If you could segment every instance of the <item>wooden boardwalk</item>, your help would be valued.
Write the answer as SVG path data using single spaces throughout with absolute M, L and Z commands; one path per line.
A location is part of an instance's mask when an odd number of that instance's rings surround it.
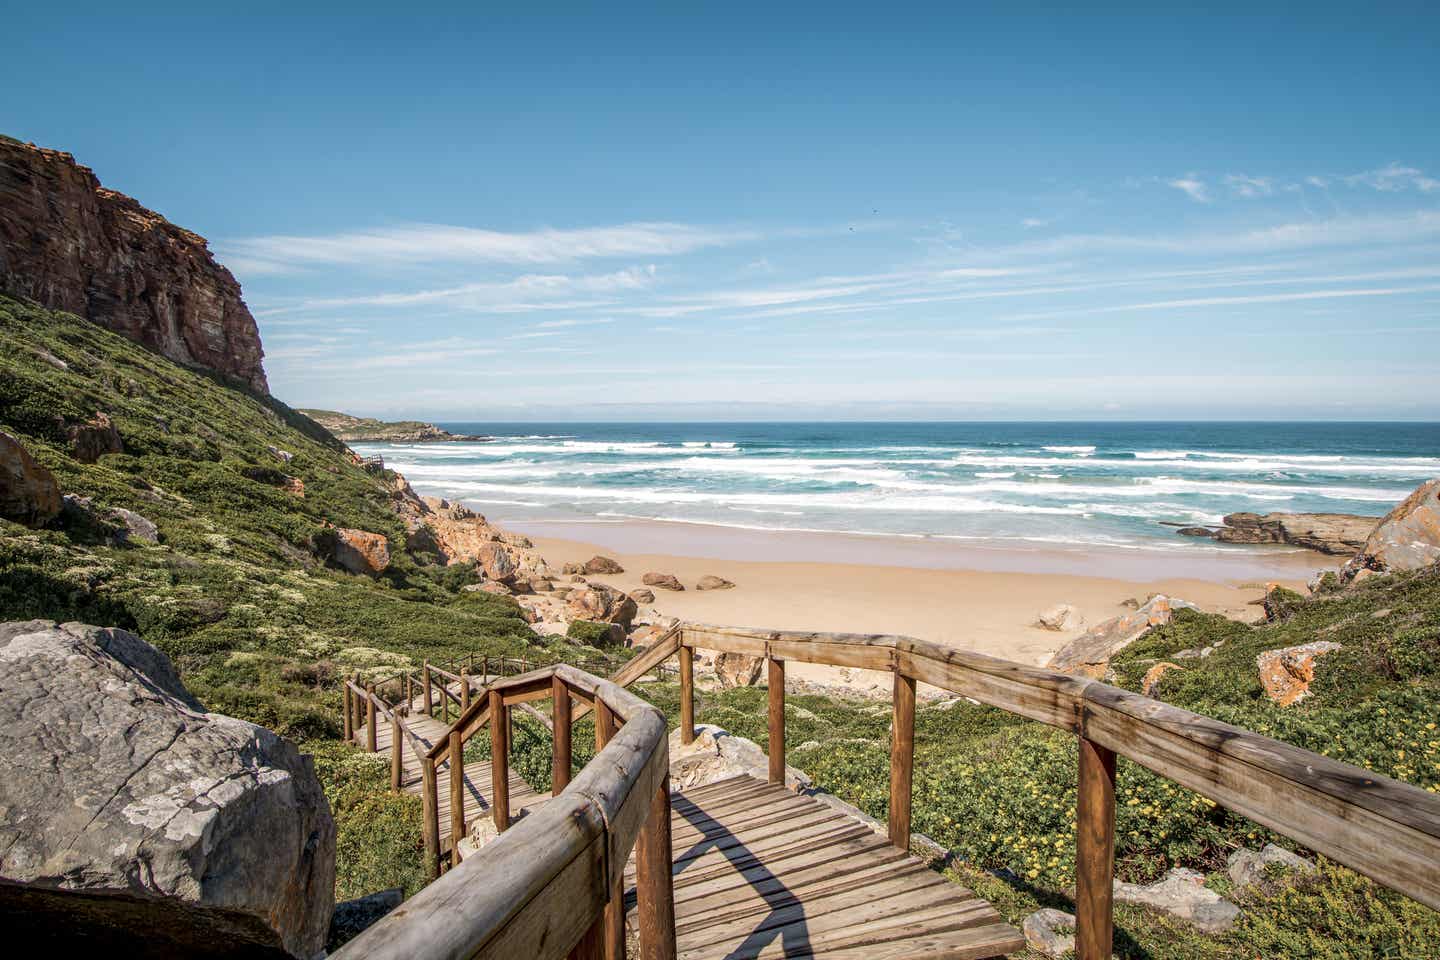
M 987 902 L 943 877 L 860 821 L 815 800 L 745 775 L 672 795 L 673 878 L 678 955 L 686 960 L 736 960 L 813 957 L 835 960 L 881 960 L 997 957 L 1023 948 L 1024 940 Z M 636 925 L 633 860 L 626 876 L 628 923 Z
M 477 819 L 491 816 L 492 766 L 487 760 L 467 760 L 464 766 L 464 806 L 467 832 Z M 439 720 L 424 715 L 422 697 L 411 702 L 410 715 L 403 720 L 428 749 L 447 737 L 449 726 Z M 549 799 L 549 793 L 539 793 L 511 768 L 508 772 L 510 808 L 512 820 Z M 436 766 L 438 819 L 442 827 L 439 838 L 441 851 L 449 851 L 451 844 L 449 828 L 451 812 L 450 771 L 448 761 Z M 415 757 L 407 742 L 403 751 L 403 791 L 418 796 L 424 788 L 420 759 Z M 376 724 L 377 755 L 389 757 L 392 743 L 391 725 L 382 718 Z M 363 724 L 357 735 L 358 742 L 364 744 L 369 733 Z

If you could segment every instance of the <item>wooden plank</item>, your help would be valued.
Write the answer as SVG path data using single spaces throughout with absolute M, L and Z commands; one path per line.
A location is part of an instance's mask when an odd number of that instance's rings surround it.
M 678 652 L 680 692 L 680 736 L 682 745 L 688 745 L 693 742 L 695 733 L 693 662 L 693 648 L 682 646 Z M 349 729 L 347 721 L 347 740 L 349 737 Z
M 851 948 L 825 950 L 822 954 L 801 954 L 794 960 L 900 960 L 923 957 L 927 960 L 982 960 L 1005 955 L 1024 948 L 1025 940 L 1014 928 L 1002 922 L 936 935 L 883 944 L 874 944 Z
M 673 883 L 677 891 L 743 873 L 755 866 L 764 866 L 768 869 L 787 869 L 792 860 L 825 857 L 839 859 L 864 850 L 881 850 L 898 855 L 902 852 L 889 843 L 887 839 L 860 824 L 852 822 L 823 837 L 794 842 L 767 851 L 763 860 L 755 853 L 748 851 L 701 868 L 689 869 L 675 876 Z
M 637 908 L 641 960 L 676 960 L 677 945 L 671 869 L 671 821 L 668 783 L 662 782 L 652 793 L 650 812 L 636 842 L 636 874 Z
M 807 633 L 786 631 L 774 634 L 768 644 L 768 652 L 777 659 L 888 672 L 894 669 L 897 637 L 892 635 L 880 635 L 833 633 Z
M 490 725 L 492 742 L 491 760 L 492 776 L 491 798 L 492 814 L 497 832 L 502 833 L 509 829 L 510 813 L 508 762 L 508 748 L 509 730 L 505 718 L 506 708 L 503 702 L 503 694 L 492 686 L 489 693 L 489 710 L 493 721 Z
M 767 645 L 771 639 L 779 635 L 774 632 L 686 623 L 683 628 L 682 645 L 693 648 L 700 648 L 727 653 L 736 653 L 763 658 L 767 653 Z
M 454 848 L 465 835 L 467 826 L 464 814 L 465 803 L 464 788 L 465 784 L 464 771 L 463 742 L 457 732 L 452 731 L 449 736 L 449 764 L 448 768 L 450 812 L 450 838 L 452 853 L 452 865 L 458 861 L 458 851 Z
M 405 909 L 394 911 L 343 947 L 335 957 L 380 960 L 410 960 L 427 957 L 527 958 L 553 960 L 565 956 L 600 912 L 604 896 L 604 822 L 586 798 L 559 797 L 489 844 L 476 856 L 406 900 Z
M 894 675 L 892 717 L 892 740 L 890 754 L 890 788 L 888 821 L 890 841 L 899 848 L 908 850 L 911 830 L 911 804 L 913 769 L 916 680 L 897 671 Z
M 343 702 L 343 737 L 346 742 L 352 742 L 354 737 L 353 708 L 352 693 L 348 681 L 342 684 Z
M 366 693 L 367 750 L 372 753 L 377 752 L 376 707 L 374 692 L 374 684 L 367 684 Z
M 768 655 L 767 666 L 768 740 L 769 744 L 768 761 L 768 772 L 769 782 L 783 786 L 785 782 L 785 718 L 784 705 L 785 699 L 784 662 Z
M 402 725 L 398 714 L 391 714 L 391 785 L 392 791 L 397 793 L 401 792 L 404 769 L 403 764 L 403 744 Z
M 1028 667 L 968 651 L 905 638 L 898 643 L 896 668 L 907 676 L 1012 713 L 1075 732 L 1079 731 L 1082 692 L 1095 681 Z
M 1081 736 L 1079 740 L 1079 766 L 1076 815 L 1076 960 L 1110 960 L 1113 943 L 1113 889 L 1115 806 L 1115 753 Z
M 552 676 L 553 718 L 552 763 L 552 794 L 559 795 L 570 781 L 572 764 L 571 734 L 572 730 L 571 710 L 572 702 L 568 687 L 560 676 Z
M 440 876 L 439 812 L 437 780 L 434 762 L 427 757 L 422 760 L 422 829 L 428 879 L 432 881 Z

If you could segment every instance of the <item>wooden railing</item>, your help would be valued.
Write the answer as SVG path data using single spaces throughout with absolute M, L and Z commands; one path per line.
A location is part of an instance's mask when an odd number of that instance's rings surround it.
M 501 835 L 435 881 L 397 910 L 345 946 L 336 956 L 378 958 L 524 957 L 545 960 L 569 956 L 582 960 L 625 957 L 624 871 L 632 850 L 636 853 L 636 884 L 641 956 L 646 960 L 673 960 L 676 950 L 671 877 L 667 731 L 663 714 L 619 685 L 570 666 L 557 665 L 494 681 L 460 713 L 446 740 L 424 757 L 428 792 L 426 847 L 438 867 L 438 844 L 434 842 L 434 764 L 443 757 L 451 764 L 451 785 L 463 783 L 463 743 L 491 719 L 493 784 L 491 802 Z M 503 719 L 512 705 L 553 698 L 553 798 L 511 827 L 508 806 L 508 725 Z M 571 726 L 575 717 L 574 700 L 597 712 L 597 756 L 571 780 Z M 369 712 L 389 709 L 377 697 L 361 691 Z M 457 842 L 465 829 L 461 812 L 458 835 L 452 822 L 452 839 Z M 452 798 L 452 811 L 463 811 L 463 797 Z M 672 634 L 666 658 L 679 646 Z
M 1121 755 L 1432 908 L 1440 909 L 1440 795 L 1100 682 L 1022 665 L 902 636 L 805 633 L 683 624 L 679 641 L 681 740 L 688 744 L 694 737 L 693 652 L 696 648 L 764 657 L 768 668 L 769 778 L 784 783 L 784 672 L 787 661 L 884 671 L 893 677 L 893 724 L 890 771 L 889 837 L 898 846 L 909 847 L 916 682 L 923 682 L 1024 717 L 1070 731 L 1078 736 L 1076 955 L 1079 960 L 1108 960 L 1112 950 L 1116 755 Z

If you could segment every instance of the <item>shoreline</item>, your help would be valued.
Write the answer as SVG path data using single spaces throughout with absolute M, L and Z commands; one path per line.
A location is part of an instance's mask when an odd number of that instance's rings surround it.
M 794 534 L 749 535 L 744 538 L 686 537 L 671 524 L 568 524 L 495 521 L 503 528 L 527 535 L 552 566 L 582 562 L 600 553 L 620 561 L 624 573 L 586 577 L 628 592 L 642 587 L 644 573 L 674 573 L 686 586 L 682 593 L 653 587 L 654 603 L 640 605 L 643 612 L 701 622 L 771 629 L 903 634 L 1031 665 L 1043 665 L 1055 651 L 1088 628 L 1126 611 L 1125 601 L 1161 593 L 1193 602 L 1204 610 L 1247 622 L 1258 619 L 1267 580 L 1300 590 L 1314 570 L 1338 566 L 1332 558 L 1308 551 L 1260 551 L 1265 562 L 1238 566 L 1211 560 L 1203 570 L 1157 570 L 1151 558 L 1139 558 L 1149 568 L 1142 576 L 1129 564 L 1120 570 L 1091 552 L 1057 557 L 1054 550 L 1013 551 L 1021 556 L 980 557 L 992 565 L 982 567 L 973 546 L 944 543 L 944 557 L 924 553 L 930 541 L 918 541 L 919 554 L 860 536 L 869 562 L 856 562 L 855 545 L 842 535 L 821 535 L 821 542 L 796 543 Z M 792 679 L 806 684 L 842 688 L 864 695 L 888 695 L 889 677 L 866 671 L 797 664 Z M 1073 605 L 1084 619 L 1078 629 L 1057 632 L 1034 625 L 1040 613 L 1062 602 Z M 708 573 L 735 582 L 734 589 L 698 591 L 694 583 Z M 1224 554 L 1247 552 L 1257 548 L 1230 548 Z

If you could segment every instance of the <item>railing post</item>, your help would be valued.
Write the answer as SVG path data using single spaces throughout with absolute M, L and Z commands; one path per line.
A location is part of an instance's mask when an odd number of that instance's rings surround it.
M 552 756 L 552 796 L 558 796 L 569 783 L 572 764 L 571 730 L 572 726 L 572 703 L 568 687 L 560 676 L 554 675 L 552 680 L 553 749 Z
M 367 724 L 367 747 L 369 752 L 373 753 L 377 751 L 376 713 L 374 698 L 374 683 L 369 683 L 366 688 Z
M 460 862 L 458 844 L 464 838 L 466 829 L 464 809 L 464 771 L 463 742 L 458 731 L 452 730 L 449 734 L 449 762 L 450 826 L 452 846 L 452 867 Z
M 1081 736 L 1079 740 L 1079 762 L 1076 847 L 1077 861 L 1076 916 L 1076 960 L 1110 960 L 1113 942 L 1113 884 L 1115 805 L 1115 753 Z
M 392 751 L 391 764 L 391 779 L 392 791 L 397 793 L 401 792 L 403 776 L 403 737 L 401 723 L 398 712 L 392 707 L 391 716 Z
M 769 782 L 783 786 L 785 782 L 785 713 L 784 662 L 767 655 L 768 710 L 769 762 Z
M 509 825 L 508 754 L 509 736 L 507 710 L 501 691 L 491 689 L 489 693 L 489 707 L 492 742 L 492 810 L 497 833 L 505 831 Z
M 424 713 L 428 717 L 433 718 L 432 682 L 428 660 L 423 661 L 422 675 L 423 681 L 422 683 L 425 701 Z
M 641 960 L 674 960 L 677 954 L 673 895 L 670 803 L 668 778 L 663 778 L 652 799 L 649 815 L 636 841 L 636 889 Z
M 461 710 L 468 710 L 471 700 L 471 692 L 469 680 L 468 668 L 462 668 L 460 672 L 461 684 L 461 697 L 462 701 Z
M 601 920 L 600 940 L 604 960 L 625 960 L 625 929 L 623 875 L 612 884 Z M 594 702 L 595 728 L 595 741 L 597 753 L 605 747 L 617 732 L 614 711 L 597 695 Z
M 693 672 L 693 649 L 683 645 L 678 649 L 680 685 L 680 734 L 682 746 L 693 742 L 695 735 Z
M 892 844 L 905 850 L 909 850 L 911 827 L 911 794 L 912 788 L 916 681 L 896 671 L 894 677 L 889 812 L 889 838 Z
M 489 670 L 488 655 L 483 655 L 481 664 L 482 666 L 482 679 L 484 683 L 488 685 L 489 681 Z
M 422 756 L 421 761 L 423 785 L 422 796 L 422 817 L 427 876 L 432 881 L 438 878 L 440 874 L 439 826 L 437 778 L 434 760 L 427 756 Z
M 344 740 L 349 743 L 354 741 L 352 692 L 348 680 L 342 681 L 344 714 L 343 721 Z

